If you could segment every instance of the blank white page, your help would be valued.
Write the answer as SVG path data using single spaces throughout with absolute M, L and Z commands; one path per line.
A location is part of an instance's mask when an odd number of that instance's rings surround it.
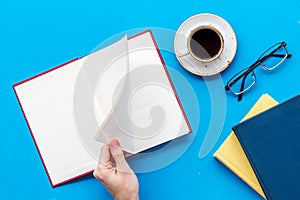
M 173 87 L 169 75 L 158 50 L 154 39 L 152 33 L 149 31 L 129 39 L 128 44 L 129 72 L 126 77 L 126 81 L 119 86 L 123 88 L 122 95 L 117 99 L 113 111 L 96 136 L 96 139 L 104 143 L 108 143 L 111 139 L 115 138 L 119 139 L 123 149 L 128 152 L 134 154 L 176 138 L 191 132 L 189 125 L 174 88 Z
M 88 150 L 84 144 L 78 132 L 78 127 L 75 123 L 74 114 L 74 92 L 75 86 L 78 80 L 78 75 L 81 71 L 83 67 L 87 67 L 93 65 L 101 67 L 106 67 L 110 62 L 109 58 L 112 58 L 121 54 L 127 53 L 127 37 L 124 37 L 123 39 L 112 45 L 104 49 L 98 51 L 90 55 L 48 72 L 14 86 L 15 91 L 34 139 L 52 186 L 56 186 L 83 175 L 90 172 L 95 169 L 98 161 Z M 90 146 L 97 151 L 97 157 L 103 144 L 90 138 Z M 109 110 L 111 105 L 106 105 L 105 111 Z M 88 92 L 91 88 L 87 87 L 83 89 Z M 87 105 L 78 105 L 84 108 Z M 125 68 L 128 66 L 119 66 Z

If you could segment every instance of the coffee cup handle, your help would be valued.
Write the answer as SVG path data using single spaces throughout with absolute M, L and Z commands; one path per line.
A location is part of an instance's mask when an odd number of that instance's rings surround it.
M 183 49 L 179 51 L 178 54 L 179 57 L 183 57 L 188 55 L 189 54 L 190 54 L 188 50 L 189 49 Z

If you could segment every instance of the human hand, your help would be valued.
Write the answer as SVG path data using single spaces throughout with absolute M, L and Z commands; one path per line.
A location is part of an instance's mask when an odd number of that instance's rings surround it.
M 139 199 L 138 193 L 139 189 L 139 185 L 138 180 L 136 176 L 130 167 L 125 159 L 122 149 L 118 140 L 112 140 L 109 145 L 102 146 L 99 162 L 97 167 L 94 171 L 93 175 L 103 184 L 113 197 L 116 200 L 135 200 Z

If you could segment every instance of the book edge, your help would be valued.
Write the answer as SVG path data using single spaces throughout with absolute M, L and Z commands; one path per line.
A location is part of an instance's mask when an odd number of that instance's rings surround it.
M 241 171 L 240 168 L 239 168 L 231 162 L 224 156 L 223 156 L 221 152 L 217 151 L 216 151 L 214 155 L 213 154 L 214 158 L 215 158 L 224 165 L 232 172 L 245 182 L 247 184 L 262 197 L 265 199 L 267 199 L 266 198 L 263 192 L 258 189 L 259 188 L 261 188 L 261 186 L 256 184 L 249 176 Z M 233 134 L 232 132 L 231 134 Z

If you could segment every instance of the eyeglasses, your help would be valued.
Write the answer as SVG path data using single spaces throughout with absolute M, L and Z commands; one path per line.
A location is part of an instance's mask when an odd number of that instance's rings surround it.
M 257 66 L 261 66 L 264 70 L 269 71 L 271 71 L 278 67 L 286 58 L 290 58 L 292 55 L 288 53 L 287 49 L 286 48 L 286 42 L 281 42 L 272 46 L 268 49 L 260 56 L 256 62 L 255 62 L 249 67 L 242 70 L 231 78 L 227 83 L 225 87 L 226 92 L 227 91 L 231 91 L 233 94 L 238 96 L 238 101 L 242 100 L 242 95 L 252 87 L 256 82 L 256 76 L 254 72 L 254 70 Z

